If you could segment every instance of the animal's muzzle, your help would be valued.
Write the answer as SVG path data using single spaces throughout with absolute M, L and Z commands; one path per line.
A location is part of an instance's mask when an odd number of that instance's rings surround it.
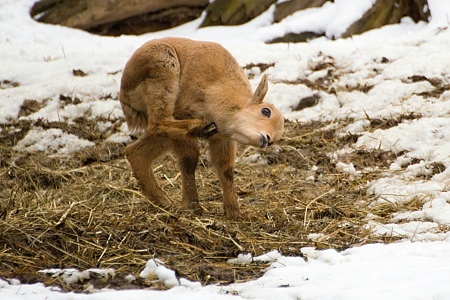
M 267 135 L 265 135 L 261 133 L 259 133 L 261 137 L 261 148 L 264 148 L 273 144 L 271 141 L 270 137 L 267 133 Z

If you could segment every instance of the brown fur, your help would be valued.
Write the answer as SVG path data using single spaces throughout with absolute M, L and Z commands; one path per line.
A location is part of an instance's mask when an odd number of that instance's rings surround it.
M 231 54 L 218 44 L 178 38 L 165 38 L 148 42 L 136 51 L 126 65 L 123 74 L 119 96 L 128 126 L 133 131 L 142 132 L 142 137 L 127 147 L 126 154 L 134 174 L 140 184 L 144 195 L 161 206 L 171 206 L 171 201 L 158 185 L 152 170 L 152 160 L 171 149 L 178 158 L 182 177 L 182 208 L 201 212 L 195 181 L 195 171 L 199 158 L 198 138 L 208 138 L 211 161 L 217 171 L 223 191 L 223 201 L 225 214 L 229 218 L 235 219 L 241 216 L 238 205 L 233 179 L 236 150 L 236 142 L 262 147 L 269 145 L 281 138 L 284 126 L 284 119 L 281 114 L 273 105 L 261 103 L 267 91 L 267 80 L 264 76 L 254 95 L 243 71 Z

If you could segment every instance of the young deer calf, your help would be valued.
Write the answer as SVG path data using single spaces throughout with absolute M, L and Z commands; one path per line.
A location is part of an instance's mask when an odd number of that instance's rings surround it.
M 233 178 L 237 143 L 265 147 L 280 139 L 284 128 L 284 119 L 280 112 L 272 105 L 262 103 L 268 88 L 266 76 L 263 77 L 254 94 L 242 69 L 228 51 L 216 43 L 202 42 L 179 38 L 164 38 L 147 42 L 135 52 L 127 63 L 123 72 L 119 98 L 130 130 L 143 132 L 140 138 L 126 147 L 126 156 L 145 196 L 158 205 L 166 207 L 171 205 L 171 201 L 159 186 L 152 170 L 152 163 L 158 156 L 171 149 L 179 161 L 182 183 L 182 208 L 201 212 L 195 180 L 195 173 L 199 156 L 198 138 L 208 138 L 209 148 L 212 163 L 217 170 L 223 192 L 223 203 L 225 215 L 229 218 L 234 219 L 241 218 Z

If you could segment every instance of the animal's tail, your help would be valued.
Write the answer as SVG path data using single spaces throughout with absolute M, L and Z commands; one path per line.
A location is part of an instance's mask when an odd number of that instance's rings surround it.
M 140 133 L 145 131 L 148 125 L 147 118 L 146 114 L 142 112 L 136 110 L 126 103 L 120 101 L 126 120 L 129 130 L 136 133 Z

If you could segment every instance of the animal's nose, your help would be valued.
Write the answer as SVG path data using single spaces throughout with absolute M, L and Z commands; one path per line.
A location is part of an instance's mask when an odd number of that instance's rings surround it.
M 261 148 L 264 148 L 268 146 L 272 145 L 271 138 L 270 140 L 270 135 L 265 135 L 261 133 L 260 132 L 261 140 Z

